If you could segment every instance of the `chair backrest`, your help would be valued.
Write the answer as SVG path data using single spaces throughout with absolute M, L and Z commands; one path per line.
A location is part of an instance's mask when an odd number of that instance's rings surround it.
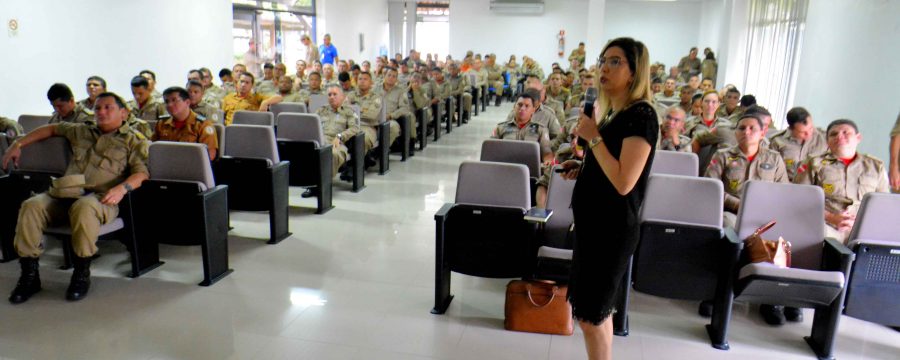
M 54 136 L 32 144 L 22 148 L 21 158 L 20 156 L 18 170 L 25 171 L 36 171 L 60 174 L 66 173 L 65 172 L 72 154 L 72 150 L 68 140 L 62 137 Z
M 553 214 L 544 226 L 545 231 L 556 240 L 560 238 L 564 241 L 570 227 L 574 220 L 571 204 L 572 195 L 574 188 L 575 181 L 563 179 L 560 173 L 551 170 L 551 177 L 547 189 L 547 198 L 545 207 L 553 211 Z M 553 169 L 560 168 L 560 165 L 556 165 Z
M 697 155 L 691 152 L 679 152 L 673 151 L 657 150 L 651 168 L 651 174 L 663 174 L 689 176 L 698 176 L 699 166 L 699 159 Z
M 321 120 L 317 114 L 285 113 L 281 113 L 278 120 L 279 126 L 277 130 L 278 138 L 293 141 L 311 141 L 316 143 L 317 147 L 324 145 L 325 141 Z
M 749 181 L 744 186 L 741 206 L 737 217 L 736 230 L 739 239 L 745 239 L 761 226 L 773 220 L 778 221 L 775 226 L 762 235 L 764 239 L 776 239 L 780 236 L 792 243 L 792 267 L 814 270 L 820 269 L 824 236 L 824 194 L 822 188 L 817 186 L 776 183 L 761 181 Z
M 235 112 L 232 124 L 249 125 L 253 125 L 274 126 L 275 123 L 274 116 L 271 112 L 264 112 L 240 110 Z
M 19 124 L 21 125 L 26 133 L 38 128 L 49 123 L 51 116 L 39 115 L 20 115 L 18 119 Z
M 862 201 L 855 221 L 849 237 L 849 241 L 860 240 L 867 240 L 890 241 L 900 243 L 900 221 L 897 221 L 897 215 L 900 214 L 900 195 L 895 194 L 871 192 L 865 195 Z
M 534 141 L 514 140 L 488 139 L 482 143 L 480 161 L 502 162 L 507 163 L 522 164 L 526 166 L 531 177 L 540 177 L 540 168 L 541 164 L 540 147 L 538 143 Z
M 204 144 L 196 143 L 159 141 L 151 144 L 149 148 L 149 164 L 150 178 L 154 180 L 165 180 L 188 181 L 200 183 L 207 189 L 213 188 L 215 184 L 206 146 Z
M 273 114 L 276 120 L 276 124 L 278 124 L 278 115 L 283 112 L 302 113 L 306 113 L 307 111 L 306 104 L 302 103 L 282 102 L 283 103 L 274 104 L 269 107 L 270 110 Z
M 217 158 L 224 154 L 225 142 L 225 124 L 216 122 L 213 125 L 217 133 L 218 146 L 217 155 L 216 153 Z
M 724 191 L 722 182 L 716 179 L 700 177 L 663 174 L 650 174 L 644 201 L 640 213 L 641 222 L 649 221 L 676 224 L 689 225 L 722 230 L 723 226 L 723 213 Z
M 223 155 L 240 158 L 263 158 L 268 159 L 274 164 L 280 162 L 279 158 L 274 130 L 273 126 L 251 125 L 232 125 L 225 128 L 225 146 L 223 151 Z
M 310 96 L 309 103 L 308 112 L 315 113 L 319 108 L 328 104 L 328 100 L 327 95 L 323 94 L 311 94 Z
M 460 204 L 466 204 L 511 207 L 526 209 L 531 207 L 531 198 L 528 170 L 524 165 L 490 162 L 463 161 L 459 169 L 455 203 Z

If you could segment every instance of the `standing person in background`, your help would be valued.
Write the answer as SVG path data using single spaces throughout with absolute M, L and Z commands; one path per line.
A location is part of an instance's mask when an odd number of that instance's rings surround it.
M 701 64 L 701 74 L 703 80 L 711 80 L 714 87 L 715 87 L 718 68 L 717 62 L 714 53 L 708 48 L 706 48 L 705 53 L 705 58 Z
M 639 230 L 638 211 L 642 205 L 659 132 L 658 117 L 652 104 L 649 80 L 649 53 L 644 44 L 631 38 L 619 38 L 611 41 L 604 48 L 599 59 L 600 95 L 592 119 L 583 113 L 574 131 L 586 144 L 583 165 L 573 159 L 562 163 L 565 179 L 577 179 L 573 192 L 572 203 L 576 236 L 568 295 L 574 315 L 583 331 L 589 360 L 612 359 L 612 344 L 613 326 L 610 317 L 616 309 L 616 300 L 629 259 L 637 247 Z
M 304 44 L 306 52 L 305 64 L 312 64 L 319 60 L 320 56 L 318 47 L 312 42 L 309 35 L 303 35 L 301 38 L 301 43 Z
M 569 63 L 573 63 L 573 60 L 577 60 L 579 64 L 584 64 L 586 56 L 585 47 L 585 43 L 581 41 L 576 49 L 573 49 L 568 58 Z
M 323 44 L 319 47 L 318 51 L 321 57 L 321 64 L 329 64 L 336 65 L 339 61 L 338 52 L 335 46 L 331 42 L 331 34 L 325 34 L 323 38 Z
M 701 61 L 697 58 L 698 50 L 695 46 L 690 49 L 689 55 L 682 58 L 677 66 L 680 71 L 683 82 L 684 80 L 686 83 L 690 76 L 699 75 L 701 71 Z M 691 86 L 696 88 L 698 86 Z

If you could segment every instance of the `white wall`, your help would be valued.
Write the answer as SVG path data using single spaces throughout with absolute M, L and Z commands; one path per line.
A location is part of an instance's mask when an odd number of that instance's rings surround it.
M 900 56 L 900 22 L 896 19 L 900 11 L 900 1 L 886 0 L 833 0 L 827 2 L 811 1 L 809 5 L 804 43 L 801 49 L 799 74 L 796 87 L 795 106 L 803 106 L 810 111 L 817 126 L 826 126 L 828 122 L 840 118 L 849 118 L 857 123 L 864 138 L 859 150 L 888 161 L 889 132 L 900 110 L 900 72 L 897 67 Z
M 382 45 L 387 48 L 389 41 L 388 16 L 388 0 L 318 0 L 317 5 L 317 44 L 322 44 L 322 39 L 326 33 L 330 33 L 332 37 L 332 42 L 337 48 L 340 59 L 352 59 L 358 62 L 374 59 L 379 53 L 379 49 Z M 360 33 L 364 34 L 364 50 L 360 52 L 359 47 L 360 43 L 359 38 Z
M 87 96 L 84 85 L 88 76 L 99 75 L 107 81 L 108 89 L 130 99 L 130 79 L 143 69 L 151 69 L 156 73 L 160 91 L 170 85 L 183 86 L 189 69 L 206 66 L 215 73 L 222 67 L 231 67 L 232 35 L 232 6 L 229 1 L 215 0 L 182 1 L 178 0 L 98 0 L 74 2 L 70 0 L 3 0 L 0 13 L 4 28 L 10 18 L 19 21 L 19 32 L 13 37 L 6 29 L 0 39 L 0 68 L 4 69 L 0 86 L 0 115 L 16 118 L 21 114 L 48 114 L 53 111 L 46 98 L 47 89 L 55 82 L 67 83 L 78 101 Z
M 536 59 L 548 75 L 552 62 L 559 62 L 564 68 L 568 67 L 568 56 L 572 49 L 576 48 L 579 42 L 587 40 L 588 0 L 545 0 L 545 12 L 541 15 L 513 15 L 492 13 L 489 8 L 490 0 L 450 0 L 450 53 L 456 59 L 462 58 L 468 50 L 478 53 L 496 53 L 499 62 L 506 62 L 510 54 L 515 54 L 520 65 L 523 54 Z M 567 35 L 564 56 L 559 58 L 557 34 L 564 29 Z
M 702 50 L 708 44 L 699 44 L 701 21 L 701 2 L 688 1 L 672 2 L 644 1 L 607 1 L 604 28 L 604 36 L 608 38 L 614 38 L 622 36 L 632 37 L 645 43 L 650 51 L 651 62 L 663 62 L 667 67 L 676 65 L 681 58 L 687 55 L 691 47 L 698 47 Z

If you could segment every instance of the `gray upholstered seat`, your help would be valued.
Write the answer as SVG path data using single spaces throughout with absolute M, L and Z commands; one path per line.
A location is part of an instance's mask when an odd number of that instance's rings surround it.
M 900 326 L 900 312 L 896 311 L 900 303 L 900 264 L 896 261 L 900 248 L 900 223 L 896 218 L 900 211 L 900 195 L 884 193 L 867 193 L 863 199 L 849 237 L 849 245 L 856 255 L 851 276 L 848 280 L 846 306 L 843 314 L 860 319 L 894 327 Z
M 222 156 L 225 150 L 225 124 L 217 122 L 213 124 L 217 134 L 218 149 L 216 153 L 216 159 Z
M 308 111 L 311 113 L 316 113 L 319 108 L 328 104 L 328 100 L 327 95 L 323 94 L 311 94 L 310 97 Z
M 242 110 L 234 112 L 232 125 L 258 125 L 269 126 L 271 127 L 275 125 L 275 116 L 270 112 L 248 111 Z
M 538 143 L 534 141 L 487 139 L 482 144 L 480 161 L 486 161 L 521 164 L 526 166 L 529 172 L 529 176 L 533 178 L 537 178 L 541 175 L 540 170 L 541 164 L 540 147 Z
M 824 238 L 824 194 L 822 188 L 816 186 L 775 183 L 760 181 L 749 181 L 744 187 L 741 207 L 737 216 L 736 231 L 738 238 L 745 239 L 761 226 L 773 220 L 778 223 L 762 236 L 766 239 L 777 239 L 781 237 L 792 243 L 791 268 L 776 269 L 769 265 L 752 264 L 744 265 L 739 271 L 735 290 L 736 300 L 798 307 L 815 308 L 811 335 L 804 339 L 820 358 L 832 358 L 837 328 L 844 303 L 846 283 L 854 256 L 848 248 L 836 240 Z
M 272 126 L 255 125 L 232 125 L 225 128 L 225 146 L 223 152 L 224 156 L 228 156 L 242 158 L 261 158 L 269 160 L 270 164 L 274 164 L 280 162 L 279 158 L 274 130 Z M 270 115 L 272 113 L 264 113 Z
M 34 130 L 40 127 L 49 123 L 51 116 L 39 115 L 20 115 L 18 119 L 19 124 L 21 125 L 26 133 Z
M 575 181 L 563 179 L 560 173 L 552 171 L 547 190 L 547 199 L 545 207 L 553 211 L 553 214 L 548 221 L 544 224 L 543 230 L 546 245 L 565 248 L 571 248 L 572 244 L 567 244 L 566 239 L 571 225 L 574 221 L 571 205 L 572 193 L 574 189 Z M 557 165 L 554 170 L 561 166 Z
M 22 148 L 21 156 L 19 162 L 18 170 L 25 171 L 45 172 L 55 174 L 61 174 L 65 173 L 69 160 L 72 156 L 70 144 L 66 138 L 60 137 L 52 137 Z
M 664 174 L 690 176 L 698 176 L 699 162 L 697 155 L 691 152 L 681 152 L 658 150 L 655 155 L 653 163 L 651 167 L 651 174 Z
M 149 151 L 149 164 L 150 178 L 154 180 L 186 181 L 198 183 L 202 190 L 212 189 L 215 185 L 212 169 L 209 163 L 207 148 L 204 144 L 179 142 L 170 142 L 162 141 L 151 144 Z
M 287 112 L 294 113 L 306 113 L 307 109 L 306 104 L 302 103 L 281 102 L 281 103 L 270 105 L 269 109 L 274 116 L 276 120 L 276 124 L 280 125 L 278 122 L 278 118 L 279 114 Z
M 99 235 L 102 236 L 119 230 L 124 228 L 124 222 L 122 218 L 116 218 L 110 223 L 101 225 Z M 71 227 L 67 226 L 50 226 L 45 229 L 43 233 L 54 235 L 71 236 L 72 232 Z
M 460 164 L 457 186 L 455 203 L 462 204 L 483 205 L 509 207 L 527 209 L 531 207 L 531 201 L 528 178 L 528 171 L 525 165 L 490 162 L 479 162 L 467 161 Z M 492 179 L 486 182 L 485 179 Z
M 641 222 L 654 222 L 693 226 L 723 231 L 722 216 L 724 193 L 722 182 L 715 179 L 666 174 L 651 174 L 646 190 L 645 201 L 641 209 L 640 216 Z
M 277 135 L 278 139 L 283 139 L 291 141 L 311 141 L 315 143 L 318 148 L 326 143 L 320 117 L 316 114 L 287 113 L 283 113 L 278 115 L 278 121 L 279 125 Z

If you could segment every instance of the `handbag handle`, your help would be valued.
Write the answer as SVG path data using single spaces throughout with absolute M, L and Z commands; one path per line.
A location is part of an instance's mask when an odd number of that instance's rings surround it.
M 776 220 L 773 220 L 768 223 L 760 227 L 754 231 L 754 235 L 758 236 L 772 228 L 776 223 Z
M 532 296 L 531 289 L 531 284 L 526 284 L 526 290 L 528 297 L 529 300 L 533 306 L 540 308 L 546 307 L 548 305 L 554 300 L 556 295 L 557 295 L 558 288 L 557 286 L 553 286 L 552 291 L 552 295 L 550 299 L 544 304 L 542 305 L 538 305 L 534 300 Z

